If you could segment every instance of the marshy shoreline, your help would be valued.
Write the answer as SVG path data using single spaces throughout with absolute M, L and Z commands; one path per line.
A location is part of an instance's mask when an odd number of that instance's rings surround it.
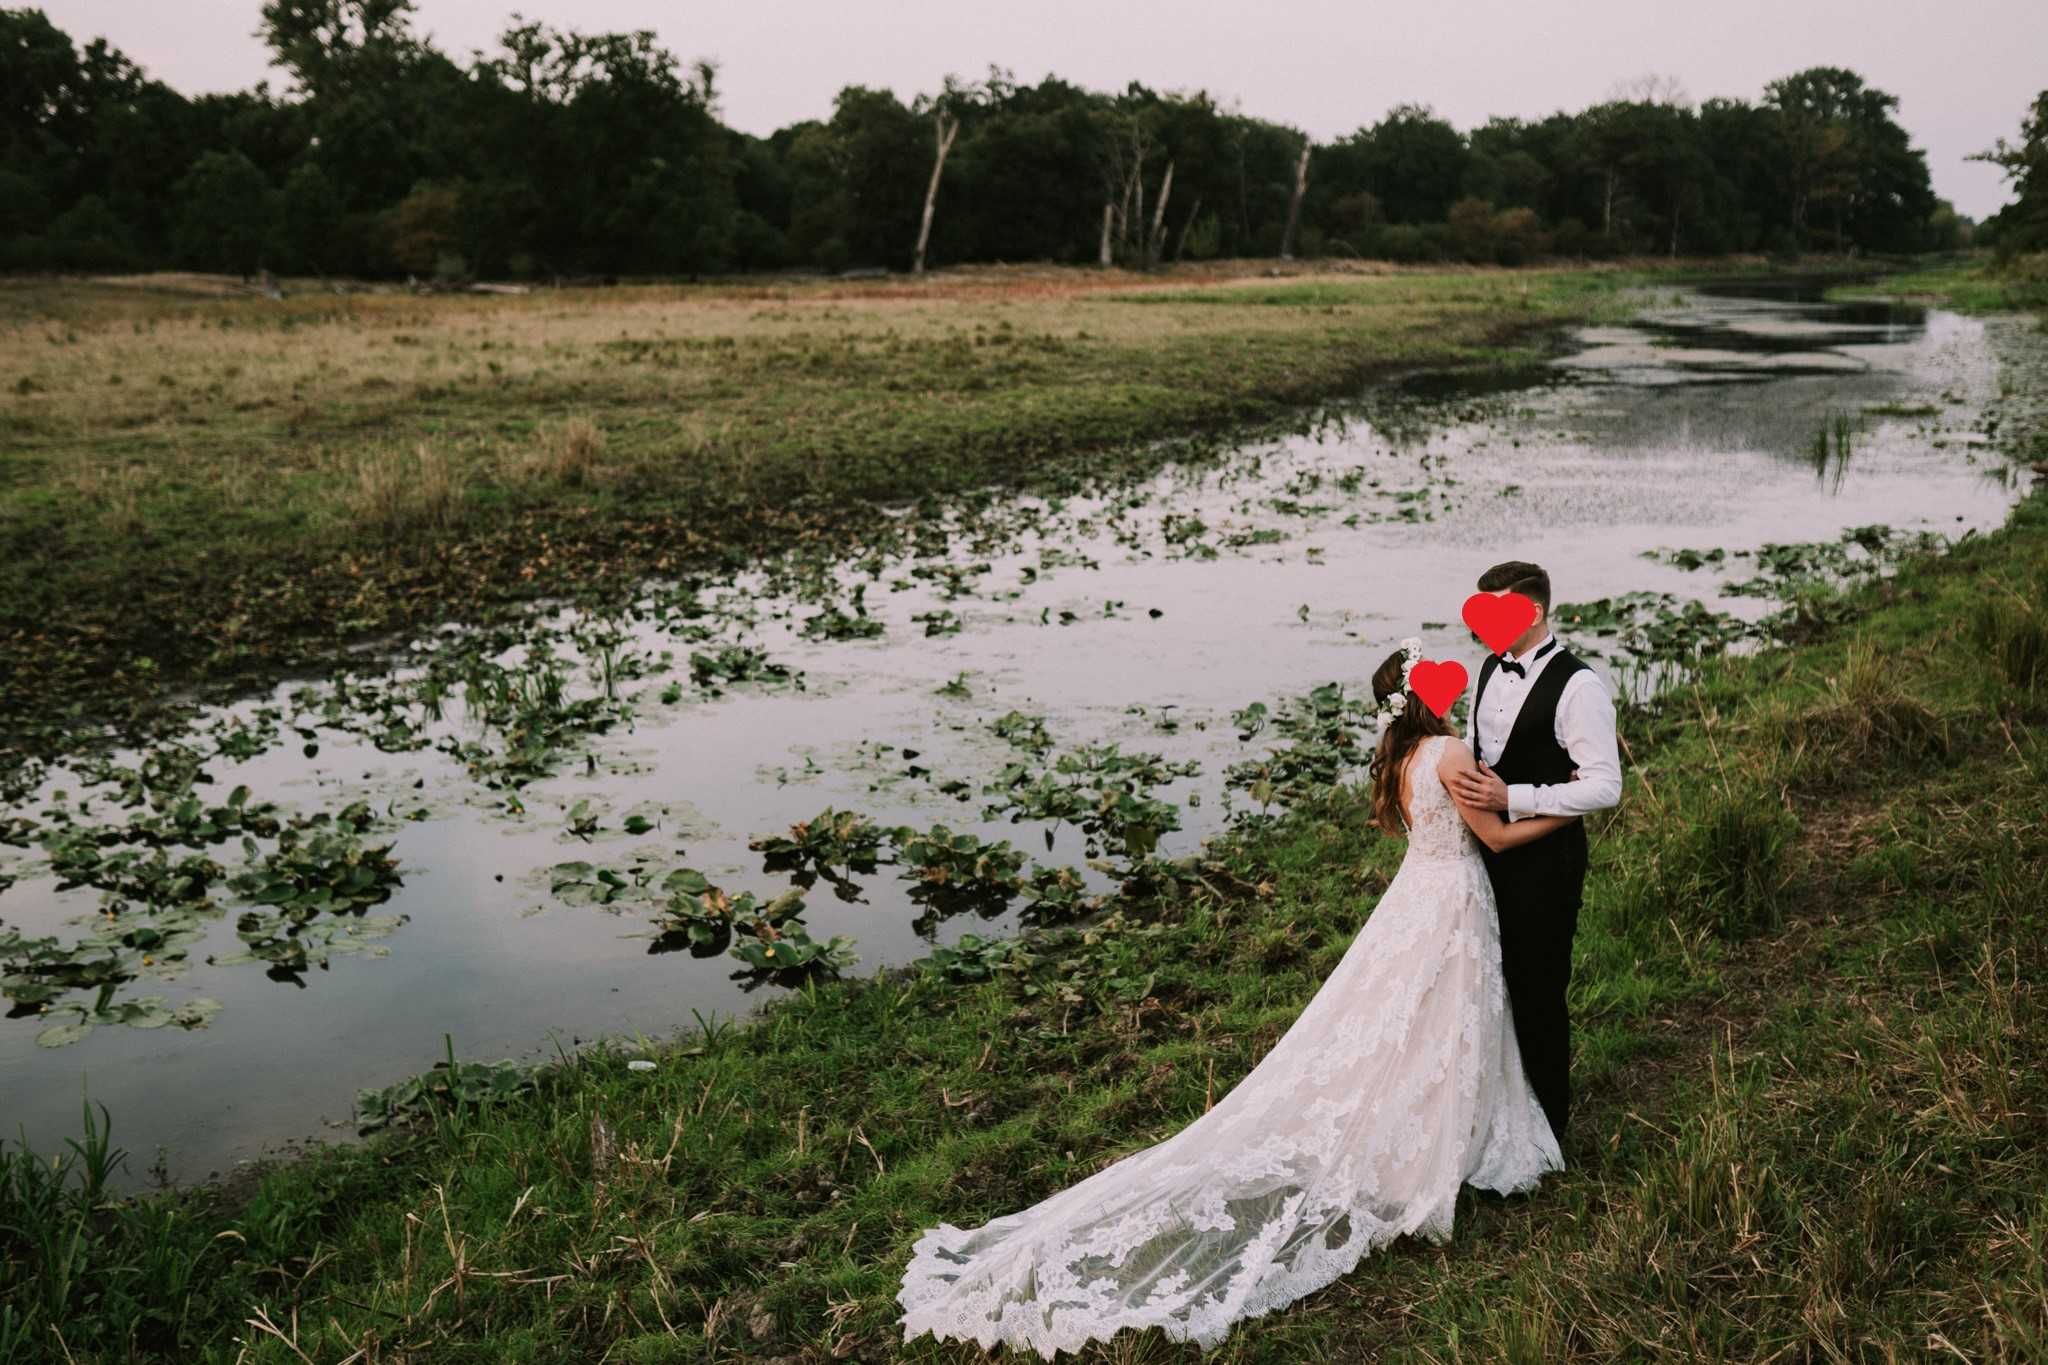
M 2048 1347 L 2040 1268 L 2048 1251 L 2048 1090 L 2024 1059 L 2040 1050 L 2048 807 L 2040 780 L 2048 685 L 2039 603 L 2048 597 L 2048 505 L 2037 490 L 2001 529 L 1851 592 L 1798 646 L 1708 661 L 1694 681 L 1628 713 L 1629 794 L 1599 829 L 1574 985 L 1582 1114 L 1566 1151 L 1571 1170 L 1525 1201 L 1472 1200 L 1449 1248 L 1403 1247 L 1225 1346 L 1231 1358 L 1432 1357 L 1461 1340 L 1488 1358 L 1916 1353 L 1937 1337 L 1975 1358 L 2024 1358 Z M 893 1272 L 921 1227 L 1006 1213 L 1180 1127 L 1253 1065 L 1320 983 L 1399 857 L 1342 785 L 1232 834 L 1097 921 L 1030 934 L 1018 951 L 820 983 L 768 1004 L 745 1027 L 715 1026 L 641 1050 L 593 1049 L 505 1094 L 454 1093 L 366 1145 L 316 1151 L 227 1185 L 131 1201 L 111 1198 L 97 1141 L 64 1179 L 9 1153 L 7 1265 L 0 1298 L 0 1360 L 36 1358 L 57 1342 L 76 1359 L 731 1359 L 949 1359 L 948 1349 L 894 1341 Z M 2007 456 L 2043 459 L 2041 432 L 2006 429 Z
M 293 280 L 284 299 L 27 277 L 0 282 L 0 355 L 16 378 L 4 422 L 12 459 L 0 512 L 0 762 L 53 754 L 91 737 L 140 739 L 176 728 L 191 701 L 231 696 L 278 677 L 334 667 L 370 642 L 452 619 L 486 624 L 542 600 L 615 601 L 649 576 L 728 571 L 795 544 L 855 549 L 873 536 L 880 505 L 931 516 L 947 498 L 980 489 L 1062 491 L 1110 470 L 1137 475 L 1201 442 L 1235 443 L 1311 421 L 1313 404 L 1353 399 L 1376 382 L 1443 369 L 1516 371 L 1541 361 L 1568 325 L 1628 316 L 1632 292 L 1692 279 L 1765 274 L 1764 260 L 1715 259 L 1536 269 L 1354 269 L 1233 262 L 1150 274 L 1060 267 L 964 268 L 920 280 L 789 280 L 557 289 L 517 297 L 322 293 Z M 1818 277 L 1869 275 L 1874 262 L 1822 258 L 1799 267 Z

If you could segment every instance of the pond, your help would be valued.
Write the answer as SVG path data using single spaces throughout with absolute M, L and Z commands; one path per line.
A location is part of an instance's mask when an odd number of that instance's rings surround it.
M 356 1089 L 388 1085 L 441 1059 L 537 1058 L 608 1036 L 665 1036 L 789 988 L 790 976 L 752 970 L 700 921 L 705 950 L 663 906 L 724 895 L 757 912 L 795 887 L 789 862 L 811 860 L 800 923 L 822 951 L 839 935 L 859 974 L 1084 905 L 1148 855 L 1184 856 L 1236 815 L 1284 801 L 1292 767 L 1260 762 L 1289 740 L 1287 703 L 1333 683 L 1355 694 L 1401 636 L 1420 635 L 1430 657 L 1480 658 L 1456 616 L 1481 569 L 1507 557 L 1540 561 L 1581 619 L 1558 634 L 1599 657 L 1619 690 L 1639 691 L 1697 641 L 1740 636 L 1810 574 L 1868 572 L 1915 539 L 1996 527 L 2032 477 L 1991 448 L 2001 355 L 2018 334 L 1939 310 L 1830 303 L 1791 284 L 1657 291 L 1633 325 L 1586 329 L 1548 370 L 1508 390 L 1422 378 L 1369 396 L 1303 434 L 1248 444 L 1075 496 L 965 499 L 942 535 L 927 526 L 862 558 L 768 564 L 730 581 L 651 585 L 634 611 L 599 620 L 556 611 L 511 634 L 427 634 L 354 677 L 294 681 L 203 715 L 182 745 L 44 772 L 0 816 L 0 954 L 13 972 L 15 1016 L 0 1022 L 0 1110 L 42 1151 L 77 1133 L 82 1099 L 108 1104 L 119 1144 L 176 1181 L 204 1179 L 267 1150 L 352 1135 Z M 809 825 L 791 847 L 749 847 L 828 810 L 865 818 Z

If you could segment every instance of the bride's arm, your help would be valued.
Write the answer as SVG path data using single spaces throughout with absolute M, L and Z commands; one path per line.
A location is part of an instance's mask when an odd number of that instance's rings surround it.
M 1443 747 L 1437 772 L 1461 817 L 1477 838 L 1491 850 L 1497 852 L 1531 842 L 1548 834 L 1576 818 L 1551 816 L 1529 817 L 1510 823 L 1497 812 L 1475 808 L 1456 800 L 1456 789 L 1451 782 L 1452 774 L 1473 769 L 1473 754 L 1463 741 L 1454 736 Z

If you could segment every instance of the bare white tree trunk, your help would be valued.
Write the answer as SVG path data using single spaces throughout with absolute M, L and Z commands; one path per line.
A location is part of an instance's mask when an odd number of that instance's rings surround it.
M 1141 155 L 1135 158 L 1132 177 L 1135 205 L 1134 213 L 1125 219 L 1123 235 L 1125 239 L 1127 256 L 1142 248 L 1142 242 L 1136 235 L 1144 231 L 1145 204 L 1143 180 L 1143 159 Z
M 1165 170 L 1146 243 L 1146 258 L 1148 267 L 1156 267 L 1160 262 L 1165 232 L 1164 219 L 1173 179 L 1174 162 L 1170 159 Z
M 924 273 L 927 246 L 935 208 L 936 195 L 939 188 L 944 163 L 959 129 L 959 120 L 942 110 L 935 110 L 934 117 L 937 152 L 923 207 L 921 223 L 914 256 L 914 273 Z
M 1099 265 L 1105 269 L 1113 265 L 1112 239 L 1112 226 L 1115 214 L 1114 204 L 1106 199 L 1103 210 L 1099 252 Z
M 1304 139 L 1296 170 L 1295 181 L 1281 246 L 1280 259 L 1292 261 L 1293 257 L 1300 210 L 1306 187 L 1311 148 L 1310 141 Z

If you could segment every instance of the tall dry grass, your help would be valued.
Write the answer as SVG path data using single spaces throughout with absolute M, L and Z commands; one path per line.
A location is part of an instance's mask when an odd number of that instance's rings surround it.
M 460 519 L 464 493 L 463 482 L 451 459 L 436 445 L 421 441 L 410 448 L 377 448 L 362 453 L 355 459 L 354 476 L 346 503 L 354 528 L 373 536 L 394 540 L 414 531 L 447 529 Z

